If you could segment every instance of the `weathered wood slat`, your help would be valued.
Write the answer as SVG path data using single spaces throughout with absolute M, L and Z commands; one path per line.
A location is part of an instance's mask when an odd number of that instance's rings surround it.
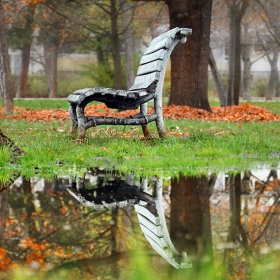
M 149 46 L 144 53 L 145 55 L 153 53 L 161 49 L 170 49 L 170 47 L 173 41 L 173 39 L 169 37 L 167 37 L 160 41 Z
M 162 34 L 153 39 L 150 45 L 156 44 L 156 43 L 165 39 L 166 38 L 171 37 L 173 40 L 175 37 L 175 36 L 181 29 L 177 27 Z
M 180 264 L 176 261 L 172 253 L 169 249 L 170 248 L 163 248 L 160 246 L 155 242 L 154 243 L 152 239 L 150 242 L 151 245 L 154 249 L 156 251 L 165 259 L 176 268 L 178 269 L 181 268 Z
M 160 220 L 158 216 L 156 216 L 153 214 L 146 208 L 140 205 L 136 205 L 135 207 L 138 214 L 140 214 L 145 217 L 151 221 L 155 224 L 158 225 L 160 224 Z
M 148 241 L 153 240 L 153 242 L 157 243 L 160 247 L 166 247 L 166 241 L 164 240 L 164 236 L 159 237 L 152 232 L 148 230 L 143 226 L 142 227 L 140 226 L 144 234 Z
M 160 79 L 160 72 L 152 72 L 154 73 L 150 73 L 145 75 L 137 76 L 135 79 L 135 83 L 134 81 L 135 86 L 133 87 L 134 89 L 137 88 L 137 85 L 148 84 L 152 83 L 152 82 Z M 131 88 L 130 89 L 131 91 Z
M 138 76 L 150 73 L 157 71 L 158 72 L 162 71 L 163 65 L 163 61 L 161 60 L 157 60 L 152 62 L 151 62 L 140 66 L 138 69 L 137 76 Z
M 140 65 L 141 65 L 157 60 L 163 60 L 163 59 L 166 54 L 166 49 L 161 49 L 153 53 L 146 55 L 144 54 L 142 57 L 140 61 Z
M 143 227 L 145 227 L 141 230 L 147 231 L 147 230 L 153 233 L 154 234 L 158 237 L 163 237 L 164 235 L 163 236 L 162 226 L 160 225 L 158 226 L 152 223 L 147 220 L 144 220 L 140 222 L 141 229 Z

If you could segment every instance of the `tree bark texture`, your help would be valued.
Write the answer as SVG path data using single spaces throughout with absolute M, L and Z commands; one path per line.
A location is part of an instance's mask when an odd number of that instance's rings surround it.
M 234 77 L 235 53 L 234 48 L 235 50 L 235 35 L 234 37 L 235 29 L 235 12 L 234 8 L 231 4 L 229 7 L 229 18 L 230 22 L 229 27 L 229 32 L 230 36 L 229 41 L 229 45 L 228 66 L 228 76 L 226 92 L 226 105 L 229 106 L 233 105 L 233 95 Z
M 122 15 L 122 19 L 124 30 L 125 28 L 124 39 L 125 59 L 126 80 L 127 88 L 130 88 L 134 83 L 135 76 L 134 71 L 133 47 L 133 44 L 132 35 L 130 23 L 132 15 L 131 9 L 128 7 L 132 5 L 124 0 L 121 0 L 123 13 Z
M 246 101 L 251 99 L 251 75 L 250 71 L 252 63 L 251 64 L 250 57 L 250 50 L 249 45 L 250 47 L 249 38 L 249 27 L 248 14 L 246 11 L 246 17 L 244 23 L 243 21 L 244 33 L 244 40 L 242 44 L 241 50 L 243 63 L 244 63 L 243 80 L 243 97 Z
M 187 254 L 192 259 L 194 264 L 201 265 L 201 261 L 205 256 L 209 257 L 210 262 L 213 261 L 212 238 L 211 228 L 210 207 L 210 203 L 209 201 L 211 192 L 208 178 L 204 176 L 200 177 L 187 177 L 180 175 L 179 180 L 175 179 L 171 181 L 171 203 L 170 226 L 170 236 L 173 243 L 180 252 L 185 251 Z
M 226 99 L 225 92 L 221 79 L 216 63 L 211 49 L 210 48 L 209 57 L 209 65 L 212 73 L 213 79 L 215 83 L 216 88 L 221 107 L 224 107 L 226 104 Z
M 3 2 L 4 1 L 0 0 L 0 91 L 4 101 L 5 111 L 8 115 L 13 113 L 13 95 L 11 87 L 11 75 L 10 64 L 9 59 L 8 48 L 5 31 L 6 31 L 5 24 L 5 13 L 4 9 Z
M 228 74 L 227 95 L 227 106 L 234 105 L 238 105 L 239 103 L 240 88 L 241 82 L 241 22 L 244 15 L 246 11 L 248 4 L 248 0 L 243 0 L 237 3 L 234 1 L 229 1 L 228 4 L 230 23 L 229 32 L 230 36 L 229 41 L 229 67 Z
M 192 35 L 188 37 L 188 41 L 186 44 L 177 46 L 174 50 L 171 56 L 171 87 L 170 104 L 179 105 L 185 105 L 206 110 L 211 111 L 208 100 L 207 92 L 208 90 L 208 68 L 209 52 L 210 30 L 212 4 L 212 0 L 203 0 L 199 1 L 195 0 L 191 0 L 187 1 L 183 0 L 167 0 L 165 1 L 169 8 L 170 28 L 183 27 L 192 28 Z
M 49 98 L 55 98 L 57 95 L 57 48 L 58 47 L 54 46 L 51 48 L 50 59 L 50 64 L 49 83 Z
M 111 26 L 112 52 L 114 68 L 115 80 L 115 88 L 118 89 L 122 89 L 124 88 L 123 84 L 122 73 L 121 61 L 120 52 L 120 44 L 118 30 L 118 15 L 117 6 L 116 0 L 111 0 L 111 15 L 110 13 L 111 19 Z
M 268 60 L 270 64 L 271 68 L 268 87 L 266 98 L 266 100 L 271 100 L 274 96 L 278 95 L 275 93 L 278 91 L 279 81 L 278 66 L 277 68 L 278 58 L 278 51 L 279 49 L 277 45 L 273 50 L 272 53 L 272 57 L 271 59 L 269 52 L 267 55 Z
M 24 42 L 22 47 L 21 64 L 20 79 L 16 94 L 16 97 L 24 97 L 26 96 L 26 92 L 28 77 L 30 54 L 32 39 L 32 28 L 31 26 L 33 22 L 34 7 L 31 4 L 30 6 L 26 6 L 26 15 L 25 17 L 26 21 L 24 29 L 25 29 L 25 34 L 27 34 L 27 41 Z
M 233 93 L 233 97 L 234 105 L 238 105 L 239 104 L 239 100 L 241 85 L 241 19 L 238 15 L 236 18 L 235 16 L 235 55 L 234 76 Z

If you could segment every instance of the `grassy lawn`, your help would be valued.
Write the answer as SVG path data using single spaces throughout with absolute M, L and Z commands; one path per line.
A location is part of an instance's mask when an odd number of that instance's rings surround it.
M 190 174 L 224 171 L 239 171 L 257 168 L 264 163 L 270 167 L 278 167 L 280 154 L 280 122 L 260 123 L 250 123 L 207 122 L 196 120 L 189 121 L 183 120 L 177 121 L 165 120 L 165 126 L 169 134 L 166 139 L 159 139 L 156 135 L 155 124 L 150 125 L 156 137 L 147 141 L 141 137 L 141 127 L 101 126 L 87 130 L 87 140 L 81 144 L 76 141 L 74 136 L 69 136 L 69 121 L 59 122 L 38 122 L 34 123 L 1 119 L 1 130 L 27 153 L 18 160 L 17 164 L 10 164 L 10 151 L 2 148 L 0 155 L 0 165 L 2 169 L 0 175 L 2 180 L 17 169 L 25 176 L 33 175 L 35 170 L 38 175 L 51 176 L 67 173 L 83 171 L 90 167 L 100 166 L 113 169 L 115 168 L 123 172 L 163 176 L 177 176 L 181 173 Z M 68 102 L 64 100 L 15 100 L 15 106 L 23 106 L 30 109 L 55 108 L 68 108 Z M 256 105 L 265 106 L 275 113 L 280 113 L 280 102 L 267 103 L 263 102 Z

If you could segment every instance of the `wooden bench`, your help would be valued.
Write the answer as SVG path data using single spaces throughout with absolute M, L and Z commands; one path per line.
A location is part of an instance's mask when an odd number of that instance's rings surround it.
M 70 133 L 75 134 L 78 128 L 78 140 L 85 139 L 87 129 L 99 125 L 141 125 L 145 137 L 150 137 L 151 135 L 147 124 L 155 120 L 159 136 L 163 138 L 165 133 L 162 111 L 162 92 L 167 64 L 172 51 L 179 42 L 186 43 L 186 37 L 191 33 L 191 29 L 185 28 L 175 28 L 153 39 L 151 43 L 142 56 L 135 80 L 133 86 L 126 90 L 121 90 L 101 87 L 80 89 L 69 95 L 67 100 L 70 104 L 71 130 Z M 84 111 L 86 105 L 93 101 L 97 101 L 105 103 L 108 108 L 126 110 L 137 109 L 140 105 L 140 113 L 125 118 L 115 117 L 85 116 Z M 154 112 L 148 115 L 147 101 L 154 100 Z

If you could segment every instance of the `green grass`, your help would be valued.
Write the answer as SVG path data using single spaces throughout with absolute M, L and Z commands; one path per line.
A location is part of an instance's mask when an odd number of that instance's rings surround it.
M 87 130 L 87 139 L 81 144 L 76 141 L 74 137 L 69 135 L 69 122 L 62 123 L 58 122 L 43 123 L 45 122 L 32 123 L 23 121 L 1 120 L 1 128 L 4 133 L 14 140 L 17 145 L 27 153 L 18 160 L 18 165 L 12 168 L 20 167 L 21 175 L 32 176 L 36 167 L 36 172 L 42 176 L 53 176 L 62 173 L 70 173 L 96 166 L 115 168 L 123 172 L 163 176 L 177 176 L 182 173 L 187 175 L 211 171 L 213 172 L 243 170 L 250 168 L 255 168 L 260 164 L 265 163 L 272 167 L 279 165 L 280 145 L 280 122 L 262 123 L 234 123 L 191 121 L 176 121 L 165 120 L 166 129 L 176 129 L 183 133 L 187 133 L 188 137 L 169 136 L 165 139 L 154 138 L 147 141 L 138 135 L 142 134 L 140 127 L 124 127 L 120 126 L 114 127 L 101 126 Z M 11 165 L 6 158 L 6 164 L 1 161 L 1 166 L 10 171 Z M 124 131 L 131 131 L 131 137 L 122 137 Z M 155 125 L 151 125 L 152 131 L 156 133 Z
M 27 99 L 21 98 L 23 99 L 14 99 L 14 106 L 19 107 L 24 107 L 30 110 L 32 109 L 36 110 L 49 109 L 65 109 L 65 110 L 69 109 L 69 102 L 65 99 L 67 98 L 57 99 L 49 99 L 45 98 L 39 99 L 33 99 L 25 98 Z M 0 106 L 3 106 L 3 101 L 4 100 L 0 99 Z

